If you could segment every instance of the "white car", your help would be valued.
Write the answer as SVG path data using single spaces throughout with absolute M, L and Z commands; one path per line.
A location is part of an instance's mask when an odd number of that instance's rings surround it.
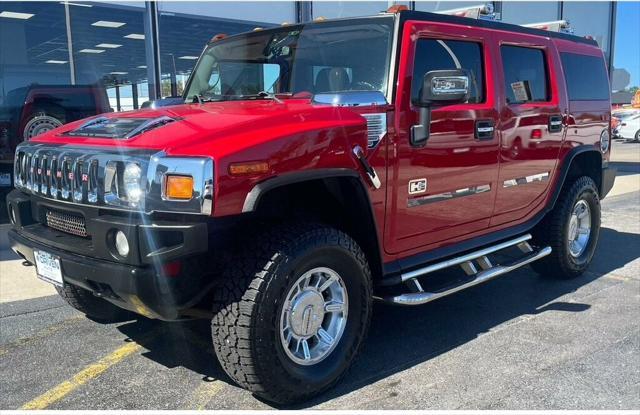
M 640 141 L 640 112 L 632 116 L 623 118 L 617 128 L 617 135 L 625 139 L 632 139 L 635 141 Z

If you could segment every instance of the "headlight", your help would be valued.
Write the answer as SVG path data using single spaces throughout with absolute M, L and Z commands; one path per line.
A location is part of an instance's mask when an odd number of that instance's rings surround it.
M 128 202 L 133 206 L 137 205 L 140 201 L 142 197 L 143 193 L 141 186 L 141 182 L 142 170 L 138 164 L 134 163 L 127 163 L 124 171 L 123 178 L 123 182 L 125 190 L 126 197 Z

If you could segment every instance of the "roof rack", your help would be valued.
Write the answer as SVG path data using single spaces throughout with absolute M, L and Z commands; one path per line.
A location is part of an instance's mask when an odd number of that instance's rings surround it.
M 574 30 L 570 26 L 569 21 L 565 20 L 558 20 L 556 21 L 552 21 L 536 23 L 524 24 L 521 26 L 527 27 L 556 32 L 568 33 L 573 34 Z
M 489 19 L 491 20 L 495 18 L 495 16 L 493 4 L 488 3 L 486 4 L 480 4 L 475 6 L 465 7 L 447 10 L 435 11 L 435 13 L 440 14 L 444 14 L 475 19 Z

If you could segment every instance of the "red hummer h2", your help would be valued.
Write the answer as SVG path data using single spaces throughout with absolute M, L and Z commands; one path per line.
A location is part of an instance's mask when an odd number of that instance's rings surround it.
M 290 25 L 227 37 L 217 36 L 205 48 L 189 80 L 182 104 L 101 116 L 69 124 L 37 137 L 16 149 L 16 188 L 7 199 L 14 228 L 9 232 L 12 248 L 35 267 L 73 307 L 97 319 L 121 318 L 124 309 L 162 320 L 211 317 L 213 346 L 223 368 L 235 382 L 265 398 L 282 404 L 308 398 L 334 385 L 350 366 L 367 332 L 374 298 L 401 305 L 420 305 L 491 279 L 529 263 L 540 273 L 566 277 L 579 276 L 588 266 L 595 251 L 600 227 L 600 201 L 611 188 L 616 173 L 608 167 L 610 134 L 610 92 L 603 54 L 593 40 L 494 22 L 403 10 L 372 17 Z

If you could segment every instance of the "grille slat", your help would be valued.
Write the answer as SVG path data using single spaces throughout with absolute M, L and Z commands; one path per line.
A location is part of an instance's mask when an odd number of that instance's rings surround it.
M 65 213 L 52 210 L 47 210 L 46 215 L 46 225 L 51 228 L 67 233 L 85 238 L 89 236 L 86 229 L 85 219 L 81 216 L 68 213 Z
M 387 131 L 386 113 L 374 113 L 372 114 L 364 114 L 362 115 L 367 121 L 368 147 L 371 148 L 375 147 L 382 138 L 383 138 Z

